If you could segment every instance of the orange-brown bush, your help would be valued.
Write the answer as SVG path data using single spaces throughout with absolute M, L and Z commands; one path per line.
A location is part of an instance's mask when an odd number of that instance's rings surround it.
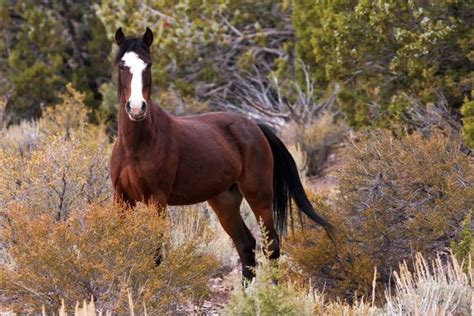
M 305 126 L 300 126 L 297 130 L 297 142 L 306 156 L 305 168 L 308 176 L 314 176 L 319 175 L 323 171 L 330 154 L 335 150 L 336 146 L 342 142 L 347 132 L 348 128 L 346 124 L 342 121 L 334 122 L 334 116 L 328 112 L 324 112 L 321 116 Z
M 105 137 L 92 138 L 88 132 L 71 132 L 68 139 L 58 135 L 53 135 L 46 137 L 37 144 L 37 148 L 26 155 L 16 155 L 0 150 L 0 208 L 5 208 L 9 202 L 19 203 L 32 209 L 36 212 L 52 212 L 59 219 L 63 218 L 74 208 L 80 208 L 88 203 L 97 202 L 104 202 L 110 198 L 110 188 L 108 172 L 108 156 L 110 145 Z
M 0 210 L 5 209 L 8 203 L 17 203 L 39 212 L 52 212 L 59 219 L 65 216 L 74 208 L 80 209 L 86 204 L 94 202 L 103 202 L 109 199 L 111 194 L 108 171 L 108 164 L 110 149 L 110 145 L 106 136 L 100 129 L 87 123 L 87 111 L 83 101 L 85 96 L 68 86 L 67 92 L 61 95 L 63 102 L 53 107 L 48 108 L 39 122 L 23 123 L 22 129 L 10 128 L 0 132 L 0 200 Z
M 201 101 L 191 97 L 182 97 L 176 90 L 170 90 L 161 92 L 158 97 L 158 101 L 161 107 L 170 112 L 176 115 L 184 115 L 199 114 L 209 112 L 210 108 L 208 103 L 204 101 Z
M 96 129 L 93 126 L 88 124 L 89 109 L 84 104 L 85 95 L 74 89 L 71 84 L 66 85 L 67 92 L 59 94 L 62 102 L 52 107 L 48 107 L 43 110 L 40 122 L 40 128 L 43 133 L 47 135 L 63 135 L 67 138 L 72 130 Z
M 38 121 L 23 121 L 19 124 L 8 127 L 0 125 L 0 149 L 10 155 L 15 155 L 26 156 L 37 147 L 40 142 L 49 136 L 61 136 L 68 139 L 70 133 L 79 131 L 83 134 L 86 133 L 88 138 L 97 138 L 102 139 L 102 134 L 100 129 L 88 123 L 88 119 L 89 111 L 83 102 L 85 95 L 73 89 L 69 84 L 66 92 L 60 95 L 62 102 L 54 106 L 46 108 L 43 112 L 42 118 Z M 0 122 L 2 117 L 2 103 L 0 103 Z
M 75 302 L 93 296 L 96 301 L 97 308 L 112 310 L 123 314 L 127 308 L 127 291 L 131 290 L 133 299 L 137 308 L 146 307 L 148 312 L 162 312 L 173 309 L 192 298 L 200 299 L 207 294 L 206 282 L 215 269 L 215 261 L 211 256 L 200 253 L 197 246 L 204 241 L 198 238 L 184 242 L 176 246 L 171 245 L 171 226 L 167 218 L 157 215 L 156 209 L 143 206 L 133 210 L 125 209 L 113 204 L 91 206 L 81 211 L 74 210 L 66 220 L 58 221 L 49 214 L 38 214 L 25 207 L 14 207 L 10 209 L 8 224 L 1 234 L 2 240 L 8 241 L 8 252 L 11 258 L 11 264 L 3 266 L 0 271 L 0 287 L 3 295 L 9 298 L 8 305 L 17 311 L 39 310 L 43 303 L 48 309 L 55 310 L 61 305 L 60 299 L 64 298 L 68 306 L 73 306 Z M 163 259 L 160 265 L 155 265 L 154 258 L 158 246 L 160 246 Z
M 387 281 L 401 260 L 410 259 L 416 251 L 430 256 L 449 247 L 450 240 L 458 237 L 462 220 L 472 204 L 474 174 L 472 160 L 460 150 L 462 143 L 458 135 L 447 135 L 433 130 L 429 139 L 417 133 L 394 136 L 390 131 L 378 130 L 347 149 L 344 168 L 340 172 L 340 192 L 336 201 L 330 204 L 321 198 L 313 198 L 317 208 L 334 222 L 338 231 L 335 249 L 322 231 L 314 230 L 296 231 L 293 241 L 287 246 L 287 250 L 308 275 L 314 276 L 319 286 L 326 284 L 327 291 L 331 294 L 352 298 L 355 293 L 366 295 L 370 291 L 375 265 L 378 269 L 377 280 L 382 283 Z

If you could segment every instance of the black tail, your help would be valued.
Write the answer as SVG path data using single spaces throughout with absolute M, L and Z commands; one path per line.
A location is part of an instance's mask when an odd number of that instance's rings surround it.
M 300 211 L 316 223 L 322 226 L 331 237 L 333 228 L 329 222 L 321 216 L 316 213 L 309 200 L 305 192 L 300 180 L 296 164 L 293 158 L 284 144 L 272 131 L 268 126 L 259 124 L 260 128 L 269 142 L 273 154 L 274 162 L 274 198 L 273 205 L 274 219 L 277 231 L 281 234 L 286 231 L 287 226 L 288 212 L 291 211 L 291 199 L 292 197 Z

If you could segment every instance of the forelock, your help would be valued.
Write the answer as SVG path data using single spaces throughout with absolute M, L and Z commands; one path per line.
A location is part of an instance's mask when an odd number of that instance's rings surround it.
M 139 38 L 135 37 L 127 37 L 124 41 L 120 46 L 114 61 L 116 65 L 120 61 L 124 54 L 128 52 L 132 52 L 132 51 L 136 53 L 140 56 L 149 56 L 150 52 L 150 50 L 148 46 Z

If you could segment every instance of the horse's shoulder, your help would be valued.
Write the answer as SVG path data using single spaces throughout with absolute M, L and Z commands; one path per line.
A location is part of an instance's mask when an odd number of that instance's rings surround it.
M 123 145 L 118 138 L 117 138 L 114 143 L 112 149 L 110 160 L 110 165 L 111 171 L 113 171 L 120 168 L 121 162 L 124 158 L 124 150 Z
M 120 142 L 120 137 L 117 137 L 117 138 L 114 143 L 112 147 L 112 154 L 118 154 L 122 152 L 123 150 L 123 145 L 121 141 Z

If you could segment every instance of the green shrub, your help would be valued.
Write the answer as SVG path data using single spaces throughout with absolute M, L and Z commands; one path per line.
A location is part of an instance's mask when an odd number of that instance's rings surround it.
M 226 308 L 226 313 L 233 315 L 312 315 L 315 308 L 315 297 L 304 289 L 282 278 L 288 273 L 284 268 L 278 268 L 273 261 L 267 258 L 264 254 L 269 252 L 269 243 L 263 232 L 264 238 L 264 247 L 265 251 L 260 252 L 258 256 L 258 266 L 256 270 L 256 278 L 243 290 L 240 285 L 231 295 L 230 301 Z
M 102 99 L 97 86 L 105 80 L 109 80 L 110 76 L 109 63 L 107 59 L 111 46 L 111 42 L 107 40 L 104 25 L 98 20 L 94 6 L 95 1 L 88 1 L 61 3 L 53 2 L 43 3 L 40 8 L 35 1 L 9 2 L 1 2 L 0 7 L 1 20 L 0 27 L 6 41 L 0 45 L 2 64 L 0 68 L 2 81 L 2 95 L 8 95 L 7 110 L 9 123 L 18 123 L 22 120 L 36 119 L 41 116 L 42 110 L 46 107 L 56 103 L 58 99 L 58 93 L 65 90 L 66 83 L 71 82 L 75 88 L 85 93 L 85 103 L 91 108 L 96 108 Z M 3 90 L 3 86 L 8 86 L 7 90 Z
M 465 217 L 461 224 L 462 226 L 459 236 L 459 241 L 452 240 L 451 245 L 454 255 L 458 261 L 468 263 L 464 265 L 470 265 L 469 260 L 473 260 L 474 256 L 474 247 L 472 227 L 472 209 Z
M 472 2 L 460 1 L 438 1 L 434 4 L 420 1 L 412 1 L 403 3 L 382 1 L 324 1 L 296 0 L 293 6 L 292 21 L 295 28 L 297 54 L 312 68 L 312 75 L 321 94 L 330 88 L 335 81 L 343 85 L 339 100 L 351 126 L 381 125 L 402 117 L 406 109 L 412 106 L 413 101 L 425 104 L 436 102 L 439 96 L 443 95 L 451 108 L 459 108 L 467 91 L 472 88 L 473 80 L 472 74 L 473 56 L 473 17 L 469 14 L 474 8 Z
M 465 141 L 468 147 L 474 148 L 474 99 L 469 100 L 468 98 L 465 98 L 464 103 L 461 109 L 461 112 L 463 117 L 462 122 L 463 120 L 463 132 Z M 471 93 L 471 98 L 474 98 L 474 89 Z
M 374 315 L 422 315 L 429 314 L 442 315 L 446 312 L 455 315 L 468 315 L 472 313 L 471 298 L 472 291 L 469 277 L 472 273 L 471 268 L 465 273 L 462 266 L 454 256 L 437 256 L 432 260 L 428 260 L 418 252 L 413 261 L 413 267 L 409 267 L 406 261 L 400 262 L 393 274 L 393 284 L 373 288 L 375 281 L 366 289 L 372 292 L 360 299 L 355 300 L 351 303 L 340 299 L 331 299 L 308 285 L 308 279 L 298 280 L 293 276 L 287 277 L 292 264 L 283 257 L 284 268 L 278 268 L 260 253 L 257 278 L 246 290 L 238 286 L 234 291 L 225 312 L 232 315 Z M 375 297 L 380 297 L 379 305 L 375 305 Z M 273 283 L 278 276 L 279 284 Z
M 372 315 L 381 312 L 381 310 L 363 300 L 356 301 L 351 304 L 337 300 L 328 299 L 322 292 L 314 288 L 310 285 L 311 279 L 304 278 L 293 272 L 294 268 L 286 256 L 280 258 L 278 266 L 273 261 L 268 259 L 264 254 L 268 252 L 268 244 L 264 233 L 264 250 L 259 252 L 257 255 L 258 264 L 256 270 L 256 278 L 243 290 L 240 282 L 236 287 L 225 310 L 225 314 L 236 315 L 347 315 Z

